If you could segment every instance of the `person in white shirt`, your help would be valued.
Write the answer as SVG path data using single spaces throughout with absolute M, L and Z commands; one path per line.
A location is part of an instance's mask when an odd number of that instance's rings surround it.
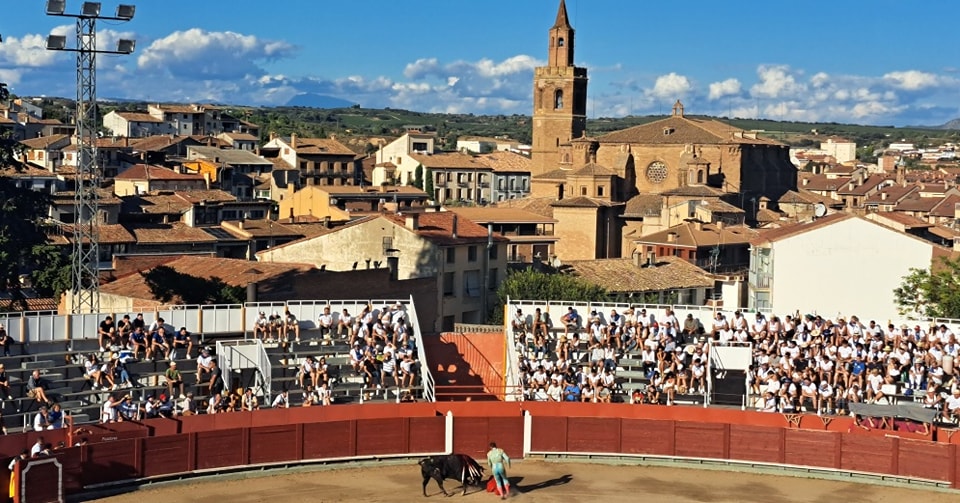
M 337 328 L 337 335 L 342 339 L 349 337 L 353 332 L 354 319 L 349 313 L 347 309 L 343 309 L 338 319 Z
M 212 363 L 213 359 L 208 349 L 204 348 L 201 352 L 197 359 L 197 373 L 196 375 L 197 383 L 203 382 L 204 373 L 209 373 L 212 369 Z
M 264 311 L 260 311 L 258 317 L 255 321 L 254 326 L 254 338 L 262 338 L 266 343 L 271 336 L 272 326 Z
M 54 426 L 48 422 L 48 410 L 46 406 L 41 406 L 38 412 L 34 417 L 33 426 L 34 431 L 53 430 Z
M 289 392 L 286 390 L 282 390 L 280 394 L 277 395 L 272 404 L 272 408 L 290 408 L 289 396 Z
M 946 398 L 943 413 L 944 419 L 948 421 L 955 421 L 960 422 L 960 388 L 955 387 L 950 396 Z
M 104 403 L 102 407 L 101 419 L 101 423 L 111 423 L 116 422 L 117 418 L 116 405 L 116 400 L 113 395 L 109 395 L 107 399 Z

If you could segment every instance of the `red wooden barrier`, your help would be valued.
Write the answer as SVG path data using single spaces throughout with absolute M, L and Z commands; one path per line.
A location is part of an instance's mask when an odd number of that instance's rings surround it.
M 154 420 L 141 424 L 126 423 L 87 427 L 90 444 L 56 453 L 63 467 L 63 485 L 68 494 L 75 494 L 87 485 L 247 465 L 442 452 L 446 450 L 446 410 L 453 411 L 453 450 L 482 459 L 492 440 L 517 459 L 523 455 L 525 411 L 531 412 L 530 444 L 533 452 L 631 454 L 731 460 L 816 467 L 883 474 L 947 482 L 956 488 L 960 475 L 956 446 L 951 440 L 934 442 L 842 427 L 843 421 L 825 422 L 802 419 L 799 425 L 791 425 L 782 415 L 724 410 L 709 416 L 701 408 L 626 406 L 617 404 L 518 403 L 431 403 L 299 408 Z M 0 438 L 0 448 L 18 449 L 34 435 Z M 24 479 L 36 495 L 48 484 L 37 471 Z

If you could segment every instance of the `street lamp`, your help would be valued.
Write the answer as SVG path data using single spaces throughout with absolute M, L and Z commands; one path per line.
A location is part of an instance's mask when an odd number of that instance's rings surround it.
M 65 35 L 49 35 L 46 46 L 48 50 L 77 52 L 76 78 L 77 91 L 75 121 L 78 150 L 77 177 L 75 182 L 74 233 L 72 264 L 73 283 L 72 298 L 72 309 L 74 313 L 99 312 L 99 212 L 97 191 L 100 187 L 101 168 L 98 164 L 96 141 L 99 133 L 96 94 L 96 54 L 131 54 L 135 48 L 135 40 L 120 39 L 115 50 L 99 50 L 96 44 L 96 20 L 129 21 L 135 16 L 135 6 L 122 4 L 117 7 L 116 16 L 101 16 L 102 6 L 100 2 L 83 2 L 79 14 L 65 14 L 66 0 L 46 0 L 46 14 L 53 16 L 76 18 L 76 48 L 68 48 Z

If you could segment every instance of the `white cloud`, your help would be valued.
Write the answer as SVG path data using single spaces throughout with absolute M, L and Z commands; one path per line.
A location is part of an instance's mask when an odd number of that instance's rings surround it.
M 150 44 L 137 59 L 138 66 L 141 70 L 167 72 L 171 75 L 203 80 L 218 79 L 236 79 L 248 75 L 260 75 L 264 73 L 259 64 L 266 61 L 290 57 L 296 49 L 287 42 L 263 40 L 253 35 L 246 35 L 229 31 L 223 32 L 210 32 L 197 28 L 184 31 L 177 31 Z
M 757 72 L 760 81 L 751 87 L 751 94 L 756 97 L 769 98 L 785 98 L 792 97 L 804 91 L 805 86 L 797 82 L 795 76 L 791 74 L 789 66 L 785 65 L 759 65 Z
M 693 87 L 689 79 L 685 76 L 671 72 L 671 73 L 657 77 L 654 86 L 648 93 L 656 98 L 665 99 L 676 99 L 684 97 L 691 91 Z
M 883 79 L 889 83 L 895 88 L 910 91 L 914 91 L 926 88 L 935 87 L 941 85 L 942 79 L 936 75 L 915 70 L 901 71 L 891 72 L 884 75 Z
M 735 78 L 729 78 L 720 82 L 715 82 L 710 84 L 709 87 L 708 100 L 716 100 L 727 96 L 736 95 L 741 92 L 741 82 Z
M 28 34 L 21 37 L 11 36 L 5 37 L 0 46 L 0 66 L 40 67 L 51 65 L 61 53 L 46 50 L 46 36 L 38 34 Z

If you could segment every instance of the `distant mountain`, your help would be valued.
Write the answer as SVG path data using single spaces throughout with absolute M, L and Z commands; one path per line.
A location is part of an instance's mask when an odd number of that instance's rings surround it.
M 960 130 L 960 118 L 956 118 L 938 127 L 938 129 Z
M 334 97 L 312 93 L 301 93 L 290 99 L 285 106 L 304 107 L 327 109 L 344 108 L 348 108 L 354 105 L 355 103 L 342 99 Z

